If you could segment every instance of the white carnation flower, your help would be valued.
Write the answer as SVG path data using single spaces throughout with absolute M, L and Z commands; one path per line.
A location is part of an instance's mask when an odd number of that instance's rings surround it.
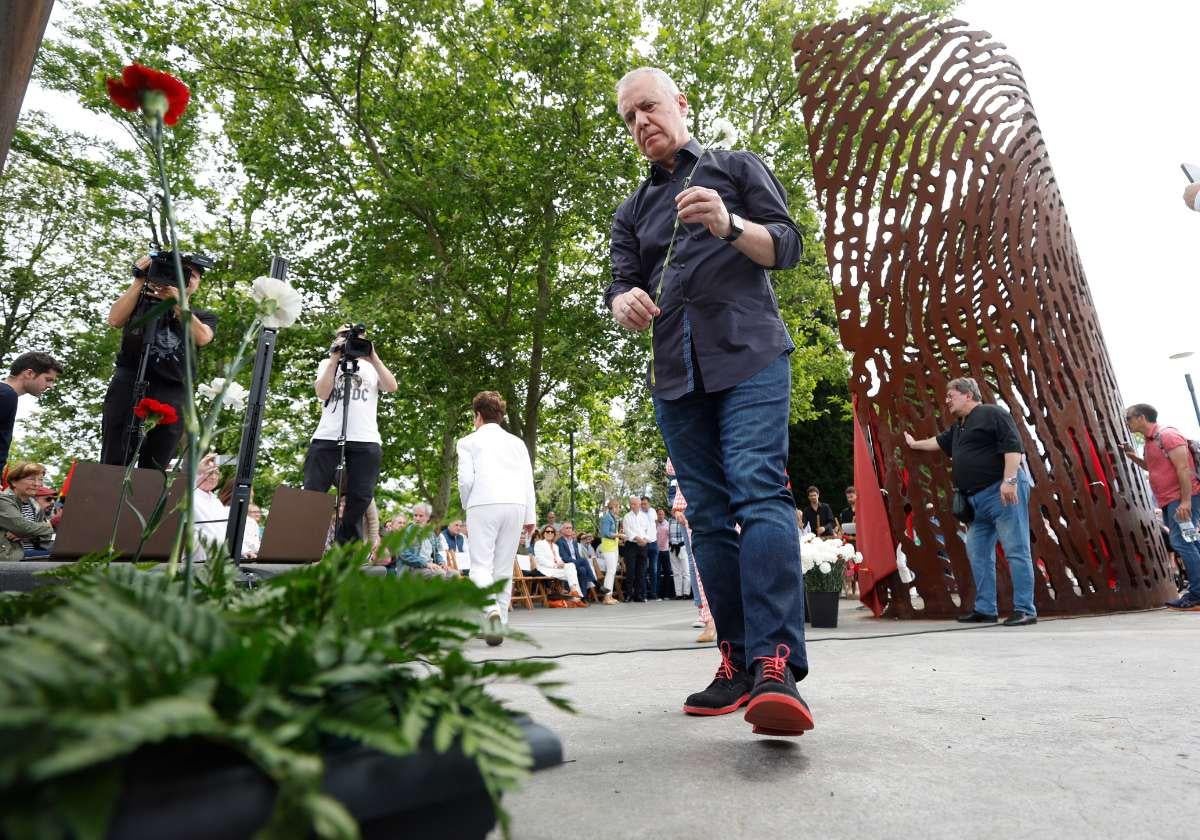
M 215 399 L 224 387 L 225 379 L 220 377 L 213 379 L 210 383 L 202 384 L 197 387 L 198 395 L 203 398 L 209 400 Z
M 711 131 L 712 139 L 708 145 L 709 148 L 720 148 L 731 149 L 736 145 L 738 138 L 738 131 L 730 120 L 723 118 L 718 118 L 712 122 Z
M 248 390 L 238 382 L 231 382 L 226 385 L 226 380 L 220 376 L 205 384 L 198 386 L 197 391 L 199 396 L 208 400 L 215 400 L 220 396 L 224 407 L 239 410 L 244 408 L 248 395 Z
M 250 294 L 258 305 L 258 309 L 263 326 L 270 329 L 279 329 L 291 326 L 299 317 L 303 304 L 303 299 L 299 292 L 282 280 L 268 276 L 260 276 L 253 281 Z
M 223 404 L 227 407 L 236 410 L 240 410 L 245 407 L 248 395 L 248 390 L 238 382 L 231 382 L 227 387 L 223 399 Z
M 831 564 L 827 561 L 821 561 L 818 567 L 821 574 L 829 574 L 832 570 Z

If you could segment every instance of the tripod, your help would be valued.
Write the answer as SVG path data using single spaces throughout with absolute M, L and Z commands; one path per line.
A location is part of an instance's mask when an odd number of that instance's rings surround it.
M 348 419 L 348 411 L 351 395 L 350 389 L 352 378 L 357 374 L 359 367 L 358 357 L 352 358 L 347 355 L 347 348 L 343 344 L 339 366 L 339 374 L 342 391 L 341 396 L 342 410 L 340 432 L 337 440 L 338 464 L 334 472 L 335 492 L 334 525 L 333 523 L 335 542 L 342 523 L 342 506 L 343 486 L 346 480 L 346 450 Z
M 133 410 L 146 395 L 148 390 L 148 372 L 149 360 L 157 335 L 164 309 L 163 303 L 150 296 L 143 284 L 138 305 L 139 309 L 145 301 L 155 301 L 149 312 L 150 316 L 143 325 L 141 353 L 133 389 L 132 400 L 129 407 L 130 415 L 130 423 L 124 446 L 122 464 L 129 465 L 144 437 L 144 428 L 143 419 L 134 414 Z

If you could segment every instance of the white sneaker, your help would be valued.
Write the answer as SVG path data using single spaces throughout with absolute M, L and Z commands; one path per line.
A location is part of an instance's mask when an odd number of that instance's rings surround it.
M 704 622 L 703 622 L 698 619 L 693 622 L 691 626 L 698 629 L 705 626 Z

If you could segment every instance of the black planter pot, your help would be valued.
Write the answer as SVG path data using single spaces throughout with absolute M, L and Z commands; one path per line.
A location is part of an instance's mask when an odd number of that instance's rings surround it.
M 170 742 L 140 751 L 129 760 L 123 793 L 110 826 L 109 840 L 146 840 L 169 837 L 173 840 L 239 840 L 253 836 L 268 820 L 274 806 L 275 786 L 266 776 L 235 753 L 208 742 L 191 740 Z M 440 755 L 431 749 L 401 759 L 358 745 L 332 749 L 325 757 L 324 791 L 340 801 L 358 822 L 363 840 L 390 838 L 484 838 L 497 822 L 494 809 L 475 765 L 456 749 Z M 533 754 L 535 771 L 562 763 L 562 744 L 551 731 L 525 718 L 520 720 Z
M 814 628 L 837 628 L 838 613 L 840 597 L 840 592 L 825 592 L 813 591 L 806 593 L 809 607 L 808 614 L 811 618 L 811 623 Z

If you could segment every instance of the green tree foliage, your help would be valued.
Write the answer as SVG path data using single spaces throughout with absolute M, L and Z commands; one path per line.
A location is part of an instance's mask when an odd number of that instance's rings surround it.
M 800 266 L 775 276 L 780 307 L 799 348 L 793 358 L 793 420 L 830 416 L 813 398 L 819 385 L 844 381 L 846 373 L 811 195 L 811 174 L 794 86 L 790 46 L 794 32 L 838 14 L 834 2 L 698 0 L 572 0 L 550 5 L 508 0 L 379 3 L 375 0 L 199 2 L 182 6 L 161 0 L 74 2 L 69 22 L 44 46 L 36 73 L 43 85 L 77 94 L 85 107 L 119 123 L 131 118 L 108 107 L 100 80 L 133 58 L 175 72 L 192 86 L 193 105 L 171 139 L 170 160 L 189 246 L 214 252 L 221 262 L 205 281 L 199 304 L 222 316 L 217 340 L 201 354 L 201 381 L 218 374 L 247 318 L 239 289 L 264 270 L 273 251 L 292 259 L 290 279 L 309 298 L 308 314 L 279 342 L 263 440 L 261 486 L 299 478 L 304 446 L 319 409 L 311 385 L 336 324 L 363 320 L 401 386 L 379 404 L 385 434 L 384 474 L 404 496 L 428 498 L 439 516 L 453 507 L 454 440 L 469 430 L 468 401 L 477 390 L 494 387 L 509 401 L 509 425 L 561 488 L 567 429 L 576 428 L 589 506 L 615 486 L 600 475 L 663 457 L 644 388 L 645 337 L 616 329 L 598 299 L 609 278 L 607 244 L 610 215 L 646 170 L 615 114 L 613 85 L 627 69 L 646 62 L 665 67 L 689 92 L 694 133 L 703 140 L 714 117 L 725 116 L 741 128 L 742 144 L 768 160 L 786 186 L 808 250 Z M 92 386 L 106 379 L 104 342 L 68 327 L 60 331 L 84 348 Z M 46 413 L 62 429 L 88 415 L 51 402 Z M 145 203 L 130 200 L 137 184 L 112 185 L 128 216 Z M 629 407 L 625 420 L 614 427 L 604 407 L 618 397 Z M 949 3 L 926 0 L 887 5 L 938 11 Z M 218 439 L 225 452 L 236 447 L 236 427 Z M 63 157 L 63 173 L 81 172 L 78 157 Z M 29 125 L 30 148 L 47 127 Z M 120 152 L 129 160 L 144 151 L 133 145 Z

